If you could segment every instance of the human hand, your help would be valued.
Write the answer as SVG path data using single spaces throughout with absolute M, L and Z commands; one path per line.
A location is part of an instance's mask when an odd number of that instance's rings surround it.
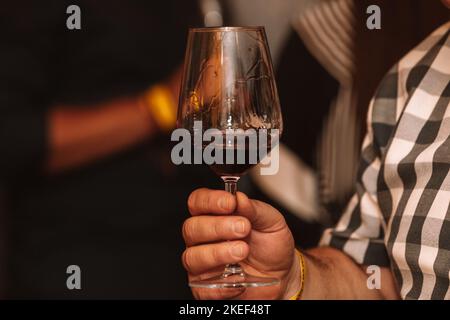
M 283 217 L 276 209 L 265 203 L 250 199 L 244 194 L 239 192 L 234 196 L 224 191 L 204 189 L 198 189 L 191 194 L 188 200 L 188 207 L 192 217 L 186 220 L 183 227 L 183 235 L 187 248 L 184 252 L 182 258 L 184 266 L 188 272 L 189 280 L 193 281 L 208 278 L 221 272 L 225 264 L 240 263 L 244 270 L 252 275 L 264 277 L 272 277 L 280 279 L 280 284 L 272 286 L 253 288 L 212 289 L 200 288 L 193 288 L 193 294 L 198 299 L 286 299 L 295 294 L 300 286 L 300 266 L 296 257 L 293 237 Z

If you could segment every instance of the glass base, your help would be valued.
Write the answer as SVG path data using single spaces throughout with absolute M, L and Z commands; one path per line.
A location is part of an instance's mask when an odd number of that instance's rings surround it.
M 238 288 L 259 287 L 270 286 L 279 284 L 280 282 L 278 279 L 274 278 L 254 276 L 249 274 L 245 273 L 239 265 L 228 265 L 225 269 L 224 273 L 220 275 L 212 277 L 207 279 L 189 282 L 189 286 L 195 288 Z

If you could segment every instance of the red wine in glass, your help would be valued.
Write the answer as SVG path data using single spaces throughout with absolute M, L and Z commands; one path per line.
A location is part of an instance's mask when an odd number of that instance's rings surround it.
M 178 114 L 178 127 L 187 129 L 195 136 L 196 124 L 201 123 L 201 134 L 210 129 L 215 130 L 226 136 L 218 140 L 202 142 L 198 147 L 194 144 L 194 149 L 201 149 L 203 158 L 208 154 L 217 161 L 205 161 L 217 175 L 221 177 L 225 184 L 225 190 L 233 194 L 237 192 L 237 183 L 240 177 L 263 159 L 274 145 L 269 134 L 265 144 L 260 140 L 265 137 L 260 133 L 282 132 L 282 117 L 266 35 L 263 27 L 216 27 L 212 28 L 193 28 L 189 30 L 188 41 L 185 58 L 183 79 L 181 87 Z M 240 264 L 228 264 L 221 274 L 210 278 L 189 282 L 190 287 L 213 288 L 228 288 L 269 286 L 279 284 L 279 279 L 257 276 L 246 273 Z M 239 132 L 247 132 L 250 128 L 257 133 L 257 140 L 239 139 Z M 238 132 L 235 141 L 231 141 L 225 133 Z

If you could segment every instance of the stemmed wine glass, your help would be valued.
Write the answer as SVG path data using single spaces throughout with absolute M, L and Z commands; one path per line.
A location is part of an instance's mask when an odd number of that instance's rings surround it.
M 244 173 L 264 158 L 278 140 L 274 135 L 282 134 L 282 117 L 266 35 L 263 27 L 215 27 L 213 28 L 193 28 L 189 30 L 178 112 L 177 127 L 189 130 L 194 136 L 215 130 L 215 139 L 210 137 L 210 144 L 193 139 L 194 151 L 200 149 L 204 151 L 209 147 L 215 162 L 208 162 L 213 171 L 221 177 L 225 184 L 225 190 L 233 194 L 237 192 L 237 182 Z M 222 274 L 209 279 L 189 282 L 190 287 L 218 288 L 255 287 L 279 284 L 279 279 L 249 275 L 237 264 L 228 264 Z M 245 139 L 239 139 L 243 134 Z M 244 157 L 239 158 L 238 154 Z

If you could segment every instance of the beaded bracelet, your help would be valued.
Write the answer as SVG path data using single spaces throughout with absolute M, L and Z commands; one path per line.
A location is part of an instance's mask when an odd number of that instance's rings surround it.
M 300 264 L 301 270 L 300 283 L 300 287 L 296 294 L 289 299 L 290 300 L 298 300 L 300 299 L 304 289 L 305 279 L 306 271 L 306 267 L 304 257 L 302 253 L 297 249 L 296 250 L 295 249 L 297 257 L 298 256 Z
M 168 131 L 174 127 L 176 122 L 176 107 L 172 97 L 170 91 L 167 87 L 160 85 L 155 85 L 148 89 L 143 96 L 143 101 L 146 108 L 152 114 L 155 121 L 160 128 L 164 131 Z

